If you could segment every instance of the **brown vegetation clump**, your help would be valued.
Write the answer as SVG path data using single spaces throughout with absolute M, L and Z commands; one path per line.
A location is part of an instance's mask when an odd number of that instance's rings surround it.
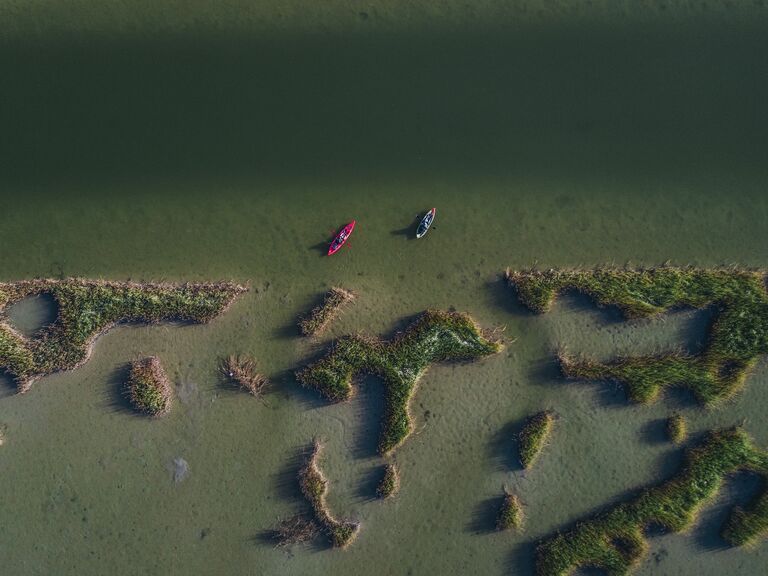
M 220 371 L 227 379 L 248 392 L 255 397 L 260 398 L 269 384 L 268 378 L 259 372 L 254 358 L 248 355 L 236 355 L 232 354 L 223 360 L 220 367 Z

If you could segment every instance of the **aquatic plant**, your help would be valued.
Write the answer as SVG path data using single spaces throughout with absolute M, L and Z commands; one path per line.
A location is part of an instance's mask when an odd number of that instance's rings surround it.
M 303 385 L 317 390 L 330 401 L 337 402 L 348 399 L 353 391 L 352 381 L 355 374 L 370 373 L 380 376 L 385 382 L 385 412 L 379 440 L 379 451 L 383 454 L 390 452 L 404 441 L 412 429 L 408 406 L 418 380 L 433 362 L 468 361 L 499 352 L 503 344 L 487 337 L 469 316 L 460 313 L 429 310 L 424 313 L 404 331 L 388 342 L 360 335 L 344 337 L 334 343 L 325 357 L 297 373 L 297 379 Z
M 322 304 L 312 309 L 310 313 L 299 320 L 299 328 L 302 335 L 306 336 L 313 335 L 317 335 L 324 331 L 333 319 L 336 318 L 345 304 L 354 300 L 355 294 L 351 291 L 337 287 L 332 287 L 325 295 Z
M 56 371 L 73 369 L 87 360 L 96 337 L 116 324 L 129 322 L 154 323 L 165 321 L 205 323 L 222 312 L 246 287 L 231 283 L 173 284 L 160 284 L 74 279 L 60 280 L 30 280 L 0 284 L 0 313 L 9 305 L 24 298 L 41 294 L 50 294 L 57 304 L 58 314 L 55 322 L 41 329 L 33 338 L 26 338 L 4 320 L 0 320 L 0 369 L 7 371 L 15 380 L 19 391 L 24 393 L 36 379 Z
M 557 576 L 571 574 L 579 568 L 590 567 L 602 569 L 611 574 L 626 574 L 639 563 L 648 548 L 644 532 L 651 524 L 677 533 L 693 524 L 699 510 L 718 493 L 727 475 L 740 471 L 755 472 L 768 479 L 768 453 L 756 448 L 747 434 L 740 427 L 711 432 L 698 446 L 688 450 L 682 469 L 679 473 L 660 485 L 646 489 L 630 501 L 622 503 L 542 542 L 537 549 L 537 576 Z M 764 490 L 755 500 L 748 510 L 735 509 L 723 531 L 723 536 L 733 545 L 742 545 L 753 541 L 768 531 L 768 491 Z
M 384 467 L 384 473 L 376 491 L 378 497 L 384 499 L 385 499 L 396 494 L 399 489 L 400 481 L 397 466 L 393 463 L 387 463 Z
M 557 294 L 572 289 L 588 296 L 601 306 L 615 306 L 628 318 L 642 318 L 679 308 L 698 308 L 713 307 L 716 315 L 709 328 L 706 346 L 700 353 L 691 355 L 675 352 L 645 356 L 621 358 L 605 363 L 560 355 L 561 369 L 567 377 L 579 379 L 606 379 L 618 381 L 626 386 L 631 400 L 642 403 L 653 402 L 664 386 L 681 386 L 690 388 L 701 402 L 710 405 L 736 394 L 760 355 L 768 353 L 768 295 L 763 272 L 736 269 L 706 269 L 662 267 L 657 268 L 626 270 L 600 268 L 593 270 L 558 270 L 519 272 L 507 271 L 506 276 L 510 284 L 514 286 L 522 303 L 535 312 L 547 312 Z
M 497 530 L 502 531 L 513 528 L 520 529 L 523 521 L 523 511 L 522 506 L 517 495 L 507 492 L 506 491 L 497 518 Z
M 520 458 L 520 462 L 524 469 L 529 469 L 538 457 L 541 451 L 545 445 L 551 433 L 555 419 L 555 414 L 551 411 L 542 411 L 528 418 L 520 432 L 518 439 Z
M 300 515 L 296 515 L 280 521 L 269 535 L 271 539 L 275 541 L 277 546 L 281 547 L 313 540 L 319 533 L 319 527 L 317 523 Z
M 669 438 L 673 443 L 678 444 L 684 442 L 687 436 L 687 424 L 685 419 L 680 413 L 676 413 L 669 417 L 666 423 L 666 431 Z
M 227 379 L 257 398 L 262 396 L 266 388 L 270 383 L 267 377 L 260 373 L 255 360 L 252 356 L 246 355 L 236 355 L 232 354 L 225 358 L 221 363 L 219 370 Z
M 325 501 L 328 483 L 317 464 L 322 448 L 321 442 L 315 441 L 312 451 L 305 465 L 299 473 L 299 480 L 302 493 L 310 505 L 315 515 L 317 523 L 322 526 L 330 538 L 334 547 L 344 548 L 352 542 L 356 536 L 359 529 L 359 523 L 338 520 L 332 516 Z
M 126 389 L 126 394 L 134 408 L 138 411 L 153 416 L 160 416 L 168 412 L 170 408 L 172 394 L 170 383 L 159 359 L 155 355 L 131 361 L 128 377 L 125 385 Z

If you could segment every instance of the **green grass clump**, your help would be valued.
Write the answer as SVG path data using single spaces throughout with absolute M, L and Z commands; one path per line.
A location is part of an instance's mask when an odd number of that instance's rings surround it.
M 402 443 L 412 429 L 408 406 L 418 380 L 432 363 L 450 361 L 469 361 L 498 352 L 502 347 L 501 343 L 486 337 L 470 317 L 464 314 L 429 310 L 395 338 L 388 342 L 361 336 L 348 336 L 337 341 L 325 357 L 297 373 L 297 379 L 305 386 L 316 389 L 329 400 L 336 402 L 348 399 L 353 392 L 352 379 L 358 373 L 370 373 L 380 376 L 386 384 L 384 418 L 379 441 L 379 453 L 386 454 Z
M 350 544 L 356 536 L 359 529 L 359 524 L 347 521 L 339 521 L 330 514 L 325 499 L 328 483 L 317 464 L 322 447 L 320 443 L 316 441 L 311 454 L 306 464 L 299 474 L 299 480 L 302 493 L 310 505 L 314 513 L 317 523 L 322 526 L 330 538 L 334 547 L 343 548 Z
M 497 530 L 504 531 L 512 528 L 519 529 L 522 527 L 523 517 L 523 509 L 518 497 L 515 494 L 505 493 L 497 519 Z
M 649 526 L 656 525 L 673 532 L 679 532 L 691 526 L 702 506 L 714 497 L 728 475 L 740 471 L 751 471 L 768 478 L 768 453 L 756 448 L 747 434 L 740 427 L 711 432 L 702 443 L 687 452 L 684 466 L 678 474 L 660 485 L 644 490 L 636 497 L 590 519 L 579 523 L 569 531 L 555 535 L 541 543 L 537 550 L 536 572 L 538 576 L 553 576 L 568 575 L 583 567 L 600 568 L 611 574 L 626 574 L 637 565 L 649 547 L 644 532 Z M 768 492 L 764 491 L 747 511 L 735 509 L 723 530 L 723 535 L 731 544 L 740 545 L 751 542 L 765 534 L 768 527 Z
M 96 337 L 116 324 L 129 322 L 156 323 L 163 321 L 192 322 L 208 322 L 223 311 L 246 288 L 232 283 L 178 284 L 159 284 L 68 279 L 64 280 L 32 280 L 0 284 L 0 315 L 6 306 L 24 298 L 41 294 L 51 294 L 58 307 L 58 315 L 53 323 L 45 327 L 32 338 L 26 338 L 0 317 L 0 368 L 14 377 L 20 392 L 25 392 L 37 378 L 56 371 L 73 369 L 88 359 L 92 343 Z
M 398 469 L 394 463 L 387 463 L 384 468 L 384 474 L 377 488 L 376 493 L 379 498 L 385 499 L 396 494 L 399 488 L 400 482 Z
M 341 288 L 333 287 L 325 294 L 323 303 L 319 306 L 315 307 L 308 315 L 300 319 L 299 324 L 299 328 L 302 335 L 307 336 L 320 334 L 340 312 L 342 308 L 345 304 L 354 300 L 355 294 L 351 291 Z
M 715 314 L 704 350 L 695 356 L 674 352 L 657 355 L 621 358 L 605 363 L 561 356 L 561 367 L 566 376 L 578 379 L 606 379 L 618 381 L 627 387 L 629 397 L 635 402 L 646 403 L 654 401 L 664 386 L 682 386 L 690 388 L 701 402 L 710 405 L 733 395 L 742 387 L 748 373 L 760 355 L 768 353 L 768 293 L 765 288 L 765 273 L 738 269 L 705 269 L 662 267 L 646 269 L 624 270 L 611 269 L 514 272 L 507 270 L 506 277 L 515 288 L 521 301 L 534 312 L 546 312 L 557 295 L 570 289 L 585 294 L 602 306 L 617 306 L 627 318 L 642 318 L 679 308 L 715 308 Z
M 553 411 L 543 411 L 532 416 L 528 419 L 521 430 L 518 438 L 520 457 L 520 462 L 524 469 L 529 469 L 538 457 L 546 443 L 551 433 L 554 423 L 555 417 Z
M 679 444 L 685 441 L 687 436 L 687 424 L 685 419 L 680 413 L 675 413 L 666 421 L 666 431 L 669 438 L 674 444 Z
M 170 384 L 165 372 L 158 358 L 153 356 L 134 360 L 130 366 L 126 387 L 126 393 L 132 405 L 138 411 L 153 416 L 160 416 L 167 413 L 170 409 L 172 393 Z

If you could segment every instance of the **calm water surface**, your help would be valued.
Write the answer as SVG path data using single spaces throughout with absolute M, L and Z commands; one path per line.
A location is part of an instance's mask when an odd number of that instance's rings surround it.
M 564 383 L 552 363 L 557 347 L 602 356 L 701 346 L 708 316 L 684 311 L 648 322 L 628 323 L 580 298 L 563 298 L 549 315 L 530 316 L 498 278 L 509 267 L 684 264 L 768 267 L 768 42 L 764 33 L 768 12 L 758 4 L 639 3 L 634 12 L 616 3 L 545 2 L 481 3 L 473 10 L 453 2 L 355 8 L 341 3 L 211 7 L 204 2 L 135 11 L 93 3 L 1 2 L 0 279 L 75 276 L 168 281 L 234 279 L 252 287 L 224 316 L 205 327 L 120 327 L 98 340 L 91 360 L 78 370 L 44 378 L 22 397 L 6 384 L 0 403 L 0 511 L 0 566 L 13 575 L 253 574 L 344 575 L 531 574 L 536 541 L 676 470 L 681 452 L 661 439 L 662 419 L 680 409 L 696 432 L 742 422 L 760 445 L 768 447 L 768 368 L 763 361 L 735 400 L 716 410 L 702 410 L 685 393 L 673 392 L 651 407 L 629 406 L 621 389 L 605 384 Z M 333 406 L 297 386 L 290 374 L 337 336 L 360 330 L 387 335 L 428 306 L 468 311 L 484 326 L 505 326 L 506 351 L 475 365 L 433 367 L 423 379 L 412 405 L 417 431 L 394 455 L 402 474 L 401 494 L 385 503 L 372 499 L 372 480 L 383 461 L 374 454 L 382 403 L 382 382 L 365 378 L 351 402 Z M 737 476 L 686 535 L 656 536 L 638 574 L 759 574 L 767 568 L 768 548 L 729 550 L 717 535 L 728 506 L 755 493 L 754 479 Z M 297 458 L 315 436 L 327 442 L 322 465 L 331 482 L 329 503 L 336 514 L 362 521 L 360 536 L 346 552 L 301 545 L 285 551 L 263 541 L 262 532 L 302 508 L 296 490 Z M 154 422 L 127 412 L 119 392 L 126 362 L 139 354 L 160 355 L 177 388 L 173 411 Z M 359 299 L 319 343 L 297 339 L 294 321 L 329 286 L 338 284 L 359 292 Z M 262 403 L 222 387 L 215 372 L 217 357 L 233 352 L 253 352 L 276 384 Z M 546 407 L 559 413 L 555 436 L 535 469 L 524 473 L 515 465 L 511 431 L 524 416 Z M 505 486 L 518 492 L 527 509 L 523 534 L 493 534 L 493 505 Z M 353 217 L 359 222 L 348 248 L 332 258 L 322 257 L 330 233 Z M 418 243 L 408 238 L 416 214 L 437 205 L 436 228 Z M 47 316 L 32 302 L 13 313 L 28 331 Z

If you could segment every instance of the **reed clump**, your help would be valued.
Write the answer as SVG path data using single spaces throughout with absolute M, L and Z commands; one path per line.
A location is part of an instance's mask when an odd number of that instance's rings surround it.
M 666 267 L 622 270 L 607 268 L 588 270 L 559 270 L 516 272 L 507 270 L 506 279 L 516 290 L 521 302 L 535 312 L 546 312 L 558 294 L 572 289 L 591 297 L 599 306 L 616 306 L 628 319 L 649 317 L 672 309 L 713 307 L 715 315 L 709 328 L 706 345 L 700 353 L 691 355 L 675 352 L 617 359 L 604 363 L 591 360 L 560 356 L 561 367 L 565 376 L 576 379 L 613 380 L 626 385 L 630 400 L 641 403 L 653 402 L 665 386 L 689 387 L 703 404 L 712 405 L 737 393 L 760 355 L 768 353 L 768 293 L 765 288 L 765 272 L 739 269 L 705 269 Z
M 170 410 L 172 395 L 171 385 L 159 359 L 154 356 L 136 359 L 131 363 L 126 384 L 126 393 L 131 403 L 136 410 L 148 415 L 157 417 L 165 414 Z
M 299 328 L 302 335 L 306 336 L 317 335 L 323 332 L 332 321 L 338 316 L 345 304 L 350 302 L 355 299 L 355 295 L 352 291 L 337 287 L 332 287 L 325 295 L 322 304 L 312 309 L 310 313 L 299 320 Z
M 681 444 L 687 439 L 687 423 L 684 417 L 680 413 L 676 413 L 669 417 L 666 423 L 666 430 L 668 438 L 675 444 Z
M 361 372 L 379 375 L 385 382 L 385 411 L 378 445 L 380 454 L 387 454 L 401 444 L 411 432 L 412 426 L 408 406 L 418 381 L 433 362 L 470 361 L 498 352 L 504 345 L 485 334 L 468 315 L 458 313 L 428 310 L 406 329 L 387 342 L 365 336 L 346 336 L 334 343 L 324 358 L 297 372 L 297 379 L 302 385 L 317 390 L 330 401 L 337 402 L 348 399 L 353 392 L 352 379 Z
M 555 417 L 554 412 L 547 410 L 538 413 L 528 418 L 520 432 L 518 439 L 520 458 L 520 462 L 524 469 L 530 469 L 540 454 L 547 442 L 550 436 L 554 425 Z
M 221 362 L 220 371 L 229 381 L 257 398 L 261 398 L 270 383 L 269 379 L 259 372 L 256 361 L 251 355 L 235 355 L 233 354 L 228 356 Z
M 395 463 L 387 463 L 384 467 L 384 473 L 382 478 L 377 487 L 376 493 L 379 498 L 385 499 L 395 495 L 398 492 L 400 484 L 399 472 Z
M 305 465 L 299 473 L 299 481 L 302 493 L 310 505 L 314 513 L 316 521 L 324 530 L 331 540 L 334 547 L 343 548 L 349 545 L 355 538 L 359 530 L 359 524 L 351 521 L 340 521 L 332 516 L 325 501 L 328 482 L 319 468 L 318 463 L 322 445 L 316 440 L 312 451 Z
M 87 360 L 96 337 L 118 323 L 157 323 L 166 321 L 206 323 L 225 310 L 237 296 L 247 289 L 243 286 L 225 282 L 213 283 L 179 284 L 119 282 L 71 278 L 63 280 L 46 279 L 0 283 L 0 370 L 5 370 L 15 379 L 19 392 L 25 392 L 36 379 L 56 371 L 73 369 Z M 6 306 L 25 298 L 41 294 L 50 294 L 59 308 L 55 322 L 43 328 L 32 338 L 25 337 L 6 322 L 1 316 Z
M 578 569 L 588 567 L 601 569 L 611 574 L 627 574 L 639 563 L 648 548 L 644 531 L 653 524 L 675 533 L 692 526 L 700 509 L 716 495 L 727 476 L 739 471 L 752 471 L 768 479 L 768 453 L 756 448 L 747 434 L 740 427 L 710 432 L 703 442 L 688 451 L 682 468 L 679 473 L 660 485 L 646 489 L 630 501 L 622 503 L 542 542 L 537 549 L 536 570 L 537 576 L 558 576 L 571 574 Z M 731 515 L 722 532 L 725 539 L 734 545 L 749 544 L 768 532 L 768 492 L 764 488 L 747 510 L 737 508 Z
M 517 495 L 507 492 L 506 491 L 498 514 L 496 526 L 498 531 L 503 531 L 511 529 L 521 529 L 524 517 L 522 505 Z
M 318 536 L 320 531 L 318 525 L 313 521 L 308 519 L 301 515 L 296 515 L 279 522 L 272 532 L 271 537 L 277 544 L 280 547 L 307 542 L 312 540 Z

